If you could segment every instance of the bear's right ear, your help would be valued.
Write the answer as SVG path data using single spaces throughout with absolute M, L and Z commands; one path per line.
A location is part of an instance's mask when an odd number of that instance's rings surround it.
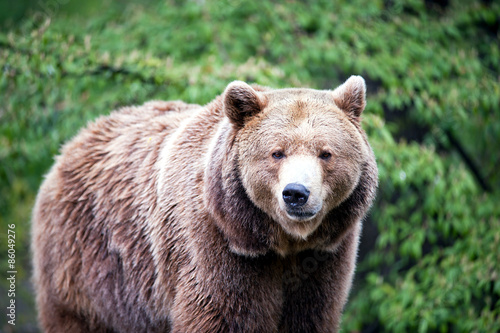
M 261 111 L 263 107 L 263 103 L 257 92 L 250 86 L 244 82 L 240 81 L 233 81 L 226 87 L 224 94 L 224 107 L 226 116 L 230 119 L 232 123 L 239 127 L 242 127 L 247 119 Z

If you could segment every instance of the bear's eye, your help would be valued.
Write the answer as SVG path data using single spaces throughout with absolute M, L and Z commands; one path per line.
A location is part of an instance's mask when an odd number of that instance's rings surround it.
M 327 160 L 331 158 L 332 154 L 331 156 L 331 153 L 327 152 L 323 152 L 319 155 L 319 159 L 320 158 L 324 160 Z
M 272 157 L 275 159 L 281 159 L 285 157 L 284 153 L 281 151 L 277 151 L 272 153 Z

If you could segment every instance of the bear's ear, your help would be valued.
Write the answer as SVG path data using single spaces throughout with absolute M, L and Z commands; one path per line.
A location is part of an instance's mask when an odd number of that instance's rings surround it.
M 242 127 L 247 119 L 261 111 L 263 104 L 261 98 L 259 98 L 258 93 L 250 86 L 244 82 L 240 81 L 234 81 L 228 85 L 224 93 L 224 107 L 226 116 L 230 119 L 232 123 L 239 127 Z
M 360 76 L 351 76 L 347 81 L 333 91 L 333 95 L 336 105 L 351 117 L 357 121 L 359 121 L 359 118 L 365 107 L 366 103 L 366 85 L 364 79 Z

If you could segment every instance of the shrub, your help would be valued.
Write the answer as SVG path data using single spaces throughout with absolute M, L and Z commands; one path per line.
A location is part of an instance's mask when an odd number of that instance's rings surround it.
M 500 214 L 499 201 L 500 95 L 499 3 L 494 1 L 426 0 L 325 1 L 250 2 L 239 0 L 169 1 L 160 2 L 112 2 L 103 11 L 95 0 L 83 3 L 55 1 L 28 8 L 29 1 L 19 1 L 15 13 L 23 19 L 4 23 L 0 36 L 0 220 L 2 244 L 6 244 L 6 224 L 16 224 L 18 279 L 18 331 L 34 330 L 35 317 L 29 283 L 29 219 L 36 192 L 61 144 L 70 138 L 88 121 L 126 104 L 139 104 L 151 99 L 181 99 L 197 103 L 207 103 L 234 78 L 276 87 L 299 86 L 328 89 L 336 86 L 352 74 L 362 74 L 368 82 L 368 103 L 363 122 L 378 159 L 380 171 L 380 187 L 377 201 L 365 225 L 355 286 L 344 317 L 343 332 L 367 332 L 491 332 L 500 331 Z M 7 271 L 6 250 L 0 251 L 0 269 Z M 12 330 L 1 317 L 0 330 Z M 3 280 L 0 292 L 4 295 L 7 284 Z

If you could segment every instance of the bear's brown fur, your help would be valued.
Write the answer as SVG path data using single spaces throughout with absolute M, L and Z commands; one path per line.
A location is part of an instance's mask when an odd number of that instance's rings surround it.
M 139 107 L 124 108 L 92 123 L 65 146 L 41 187 L 33 213 L 32 242 L 35 284 L 40 325 L 47 332 L 336 332 L 351 284 L 362 219 L 374 199 L 377 182 L 377 169 L 373 153 L 360 126 L 360 117 L 365 105 L 365 84 L 361 77 L 352 77 L 333 92 L 307 89 L 270 89 L 233 81 L 214 102 L 203 107 L 179 102 L 151 102 Z

